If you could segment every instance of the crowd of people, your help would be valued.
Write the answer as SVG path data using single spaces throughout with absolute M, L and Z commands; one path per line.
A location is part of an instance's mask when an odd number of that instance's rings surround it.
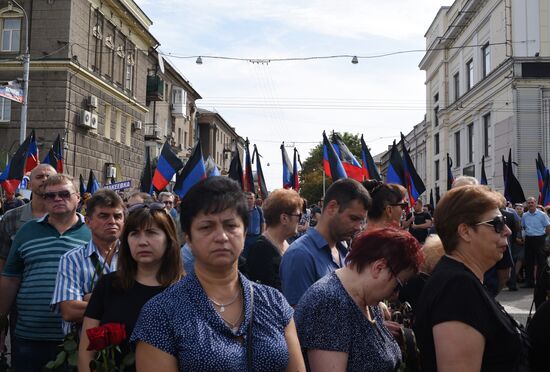
M 407 199 L 407 190 L 401 186 L 370 180 L 362 184 L 349 178 L 333 182 L 320 202 L 310 206 L 295 190 L 274 189 L 264 201 L 242 191 L 239 184 L 225 177 L 212 177 L 199 182 L 181 199 L 166 191 L 153 196 L 138 192 L 122 195 L 107 188 L 81 197 L 71 176 L 56 173 L 50 165 L 39 165 L 31 172 L 29 186 L 32 196 L 27 202 L 13 196 L 4 202 L 0 228 L 0 316 L 10 321 L 0 340 L 3 355 L 8 352 L 13 371 L 40 371 L 52 362 L 62 370 L 97 371 L 105 348 L 116 345 L 110 361 L 124 370 L 155 371 L 550 371 L 550 362 L 545 349 L 550 322 L 548 251 L 549 214 L 530 197 L 524 205 L 509 206 L 502 195 L 468 177 L 460 177 L 435 207 Z M 502 289 L 517 290 L 518 281 L 533 290 L 537 310 L 526 331 L 494 298 Z M 121 337 L 108 337 L 115 327 L 124 330 Z M 100 330 L 107 341 L 99 348 L 96 341 Z M 63 348 L 62 367 L 55 364 Z M 68 347 L 67 340 L 74 340 L 76 346 Z

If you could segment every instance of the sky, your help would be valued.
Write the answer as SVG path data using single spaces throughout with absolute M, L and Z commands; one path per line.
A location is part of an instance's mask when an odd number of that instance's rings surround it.
M 242 137 L 257 145 L 268 190 L 282 187 L 282 164 L 280 146 L 283 140 L 291 157 L 295 146 L 304 160 L 314 146 L 322 141 L 322 131 L 348 132 L 363 135 L 373 155 L 385 151 L 394 139 L 398 140 L 400 132 L 407 133 L 425 117 L 425 72 L 417 68 L 426 48 L 424 35 L 441 6 L 453 4 L 451 0 L 385 0 L 345 0 L 339 1 L 313 0 L 134 0 L 153 22 L 150 30 L 161 44 L 160 49 L 192 85 L 203 98 L 196 102 L 198 107 L 218 112 Z M 324 57 L 341 55 L 358 56 L 359 64 L 351 64 L 351 57 L 285 61 L 268 61 L 272 59 Z M 195 64 L 196 58 L 181 58 L 202 55 L 203 65 Z M 205 56 L 242 58 L 246 60 L 230 60 Z M 399 53 L 383 57 L 378 56 L 395 52 Z

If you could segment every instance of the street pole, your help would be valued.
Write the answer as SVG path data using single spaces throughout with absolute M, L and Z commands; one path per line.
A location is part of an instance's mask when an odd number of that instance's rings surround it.
M 324 167 L 322 172 L 323 176 L 323 199 L 325 195 L 326 182 L 325 179 L 325 174 Z
M 26 137 L 27 118 L 28 100 L 28 92 L 29 74 L 30 64 L 29 41 L 29 20 L 26 12 L 24 8 L 15 0 L 11 0 L 15 5 L 21 9 L 24 15 L 25 21 L 25 52 L 23 55 L 23 101 L 21 109 L 20 144 L 23 143 Z

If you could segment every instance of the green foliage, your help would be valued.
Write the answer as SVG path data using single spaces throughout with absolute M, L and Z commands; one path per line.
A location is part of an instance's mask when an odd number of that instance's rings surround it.
M 315 203 L 323 197 L 323 144 L 321 142 L 311 150 L 307 159 L 302 164 L 302 170 L 300 174 L 300 192 L 301 196 L 307 199 L 309 204 Z M 353 134 L 346 132 L 342 133 L 339 133 L 341 138 L 359 162 L 360 161 L 361 147 L 360 134 Z M 332 181 L 329 177 L 325 176 L 325 187 L 328 188 Z

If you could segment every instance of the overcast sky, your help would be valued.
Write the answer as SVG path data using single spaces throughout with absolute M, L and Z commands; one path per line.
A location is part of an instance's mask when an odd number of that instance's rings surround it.
M 199 107 L 218 112 L 239 134 L 258 146 L 269 190 L 282 187 L 282 161 L 279 147 L 282 141 L 297 148 L 304 160 L 310 149 L 322 141 L 322 130 L 363 134 L 374 155 L 383 151 L 399 136 L 400 130 L 405 134 L 422 121 L 425 113 L 425 73 L 417 68 L 424 52 L 406 52 L 425 49 L 424 35 L 440 7 L 452 4 L 451 0 L 385 0 L 344 0 L 340 1 L 316 0 L 222 0 L 135 0 L 153 22 L 151 31 L 160 42 L 162 52 L 172 55 L 169 59 L 191 83 L 204 99 L 197 101 Z M 196 55 L 244 58 L 256 60 L 342 55 L 358 55 L 359 64 L 351 64 L 351 58 L 317 59 L 305 61 L 287 61 L 263 63 L 203 58 L 203 65 L 197 65 L 194 58 L 176 58 Z M 381 58 L 364 58 L 393 52 L 405 52 Z M 293 149 L 288 146 L 287 151 L 291 157 Z

